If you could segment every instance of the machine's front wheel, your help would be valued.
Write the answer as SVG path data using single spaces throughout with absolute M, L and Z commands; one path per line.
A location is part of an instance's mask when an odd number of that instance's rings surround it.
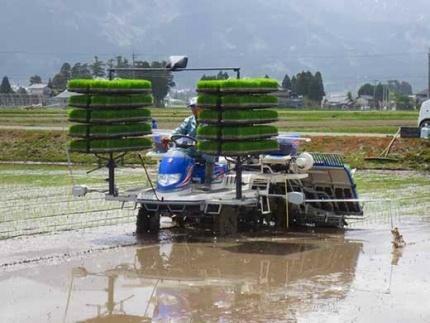
M 234 207 L 230 206 L 223 206 L 220 215 L 215 215 L 214 222 L 214 231 L 221 236 L 229 235 L 237 233 L 238 229 L 238 213 Z
M 152 233 L 156 233 L 159 231 L 160 227 L 160 215 L 153 212 L 151 212 L 147 211 L 143 206 L 141 207 L 140 207 L 137 215 L 136 228 L 136 234 L 142 234 L 150 232 Z

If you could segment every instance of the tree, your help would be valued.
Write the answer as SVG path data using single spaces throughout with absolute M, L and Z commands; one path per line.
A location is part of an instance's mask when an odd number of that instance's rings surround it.
M 395 96 L 394 100 L 396 104 L 396 108 L 399 110 L 409 110 L 414 109 L 415 106 L 413 101 L 407 96 L 399 95 L 401 94 L 395 94 Z
M 94 62 L 89 66 L 93 77 L 104 77 L 106 73 L 105 74 L 105 69 L 104 67 L 105 65 L 106 64 L 99 60 L 97 56 L 94 57 Z
M 202 80 L 224 80 L 229 78 L 229 76 L 227 72 L 223 72 L 221 71 L 216 75 L 206 75 L 204 74 L 201 79 Z
M 375 91 L 374 86 L 368 83 L 367 83 L 363 85 L 359 88 L 358 94 L 359 96 L 366 95 L 373 96 Z
M 413 90 L 411 85 L 408 82 L 402 81 L 399 86 L 399 93 L 402 95 L 406 96 L 411 95 L 413 94 Z
M 296 76 L 293 76 L 291 80 L 291 90 L 295 93 L 297 93 L 297 80 Z
M 289 76 L 287 75 L 289 74 L 286 74 L 282 82 L 282 88 L 289 90 L 292 90 L 292 82 Z
M 31 76 L 29 81 L 30 85 L 37 84 L 41 84 L 42 82 L 42 78 L 38 75 L 33 75 L 35 76 Z
M 349 101 L 353 101 L 353 96 L 351 91 L 350 90 L 347 94 L 347 98 Z
M 25 88 L 21 87 L 19 87 L 18 91 L 17 89 L 17 94 L 23 95 L 27 95 L 28 94 Z
M 168 70 L 150 71 L 141 71 L 118 71 L 117 75 L 122 78 L 134 78 L 143 79 L 151 81 L 152 85 L 152 92 L 154 99 L 154 103 L 156 107 L 164 107 L 164 100 L 168 93 L 170 88 L 175 86 L 172 73 Z M 135 67 L 142 68 L 150 68 L 161 69 L 165 67 L 167 63 L 163 61 L 159 62 L 155 61 L 150 64 L 145 61 L 135 61 Z M 114 67 L 128 67 L 128 61 L 120 56 L 118 56 L 116 60 L 117 66 Z
M 325 91 L 323 82 L 322 75 L 318 70 L 315 74 L 316 83 L 318 84 L 319 92 L 319 97 L 321 97 L 321 99 L 319 101 L 325 96 Z
M 89 68 L 88 64 L 85 64 L 77 63 L 72 67 L 71 72 L 71 79 L 91 79 L 92 77 L 91 72 Z
M 383 101 L 384 97 L 384 87 L 381 83 L 377 83 L 379 84 L 374 88 L 376 90 L 374 91 L 375 99 L 378 101 Z
M 64 91 L 66 88 L 68 80 L 70 80 L 71 76 L 71 67 L 69 63 L 64 63 L 61 68 L 59 73 L 56 74 L 52 80 L 52 89 L 58 92 Z
M 9 80 L 7 76 L 4 76 L 1 83 L 0 88 L 0 93 L 8 94 L 10 93 L 14 93 L 14 92 L 11 87 Z

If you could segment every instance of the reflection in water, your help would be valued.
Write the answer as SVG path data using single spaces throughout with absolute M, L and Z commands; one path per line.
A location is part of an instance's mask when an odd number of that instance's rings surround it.
M 177 321 L 210 321 L 246 319 L 258 320 L 294 318 L 298 312 L 315 311 L 316 304 L 321 306 L 345 297 L 353 279 L 361 244 L 352 242 L 335 240 L 329 241 L 295 240 L 267 241 L 249 241 L 210 243 L 163 243 L 136 249 L 135 260 L 101 273 L 89 273 L 83 268 L 74 270 L 74 279 L 87 279 L 85 285 L 89 283 L 88 277 L 103 275 L 106 279 L 106 298 L 104 302 L 97 305 L 94 317 L 84 322 L 132 322 L 146 320 L 163 321 L 173 318 Z M 128 306 L 129 302 L 136 300 L 136 289 L 146 290 L 146 297 L 140 296 L 140 305 L 137 309 L 135 304 Z M 116 298 L 117 291 L 121 291 L 122 298 Z M 82 292 L 74 297 L 86 297 Z M 77 288 L 72 292 L 79 293 Z

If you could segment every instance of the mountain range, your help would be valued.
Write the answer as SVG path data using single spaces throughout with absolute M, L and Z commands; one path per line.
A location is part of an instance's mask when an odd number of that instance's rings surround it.
M 164 60 L 170 55 L 188 55 L 191 67 L 214 66 L 241 66 L 244 75 L 254 76 L 267 75 L 281 79 L 286 74 L 295 74 L 303 70 L 321 71 L 328 91 L 340 91 L 353 90 L 363 83 L 396 79 L 410 82 L 416 91 L 425 88 L 427 81 L 427 54 L 430 43 L 430 2 L 422 0 L 401 1 L 397 0 L 221 0 L 90 0 L 0 0 L 0 76 L 8 75 L 11 81 L 25 85 L 31 75 L 38 74 L 46 79 L 56 73 L 63 62 L 91 62 L 95 55 L 102 59 L 123 55 L 130 58 L 133 52 L 139 60 Z M 178 87 L 191 86 L 201 75 L 183 74 L 176 77 Z

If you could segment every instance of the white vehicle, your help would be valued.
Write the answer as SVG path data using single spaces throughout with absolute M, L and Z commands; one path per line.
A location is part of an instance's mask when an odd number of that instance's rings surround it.
M 430 127 L 430 100 L 426 100 L 428 101 L 424 101 L 421 106 L 420 111 L 418 122 L 419 127 L 423 128 L 424 127 Z

